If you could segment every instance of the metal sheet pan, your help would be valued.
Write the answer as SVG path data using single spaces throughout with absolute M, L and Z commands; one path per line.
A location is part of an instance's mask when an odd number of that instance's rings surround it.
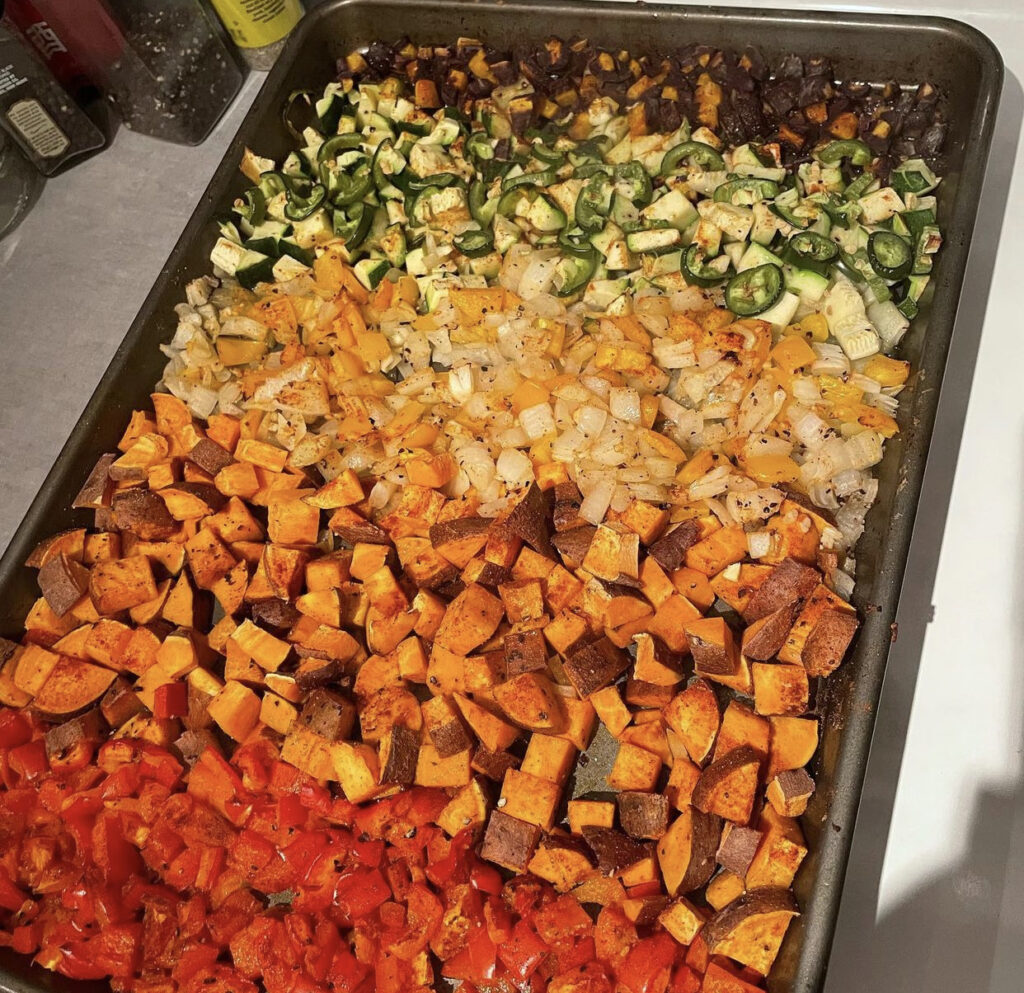
M 812 993 L 823 986 L 904 570 L 1002 83 L 1002 61 L 994 45 L 976 30 L 949 19 L 862 13 L 821 13 L 536 0 L 461 3 L 454 0 L 330 0 L 310 13 L 292 38 L 227 151 L 195 211 L 0 564 L 0 635 L 17 636 L 36 593 L 35 572 L 21 566 L 35 543 L 52 532 L 85 523 L 69 503 L 100 453 L 113 449 L 133 408 L 144 406 L 164 363 L 157 345 L 170 338 L 176 324 L 173 306 L 183 299 L 185 282 L 208 271 L 208 254 L 217 233 L 211 221 L 246 185 L 236 168 L 245 145 L 279 157 L 291 144 L 280 118 L 281 103 L 294 88 L 321 85 L 330 77 L 337 57 L 376 38 L 406 34 L 420 42 L 441 42 L 467 34 L 504 48 L 557 35 L 584 35 L 597 44 L 657 53 L 695 42 L 735 49 L 754 43 L 771 60 L 788 53 L 830 57 L 839 77 L 878 83 L 892 80 L 909 85 L 929 79 L 948 94 L 949 135 L 938 219 L 947 237 L 922 311 L 900 349 L 916 369 L 900 406 L 900 435 L 889 443 L 880 471 L 880 496 L 858 548 L 859 568 L 855 602 L 866 620 L 853 657 L 829 681 L 820 705 L 823 739 L 812 770 L 820 787 L 802 823 L 812 851 L 795 882 L 803 914 L 790 931 L 768 984 L 773 993 Z M 105 990 L 104 984 L 70 982 L 7 954 L 0 957 L 0 991 Z

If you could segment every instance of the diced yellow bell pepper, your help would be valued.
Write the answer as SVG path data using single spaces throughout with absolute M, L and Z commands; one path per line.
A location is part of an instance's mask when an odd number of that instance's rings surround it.
M 781 455 L 761 455 L 748 458 L 745 464 L 746 473 L 755 481 L 766 484 L 775 484 L 792 482 L 799 478 L 800 468 L 790 457 Z
M 881 354 L 877 354 L 868 360 L 863 370 L 863 374 L 879 383 L 883 387 L 892 387 L 904 385 L 909 375 L 910 367 L 909 362 L 894 359 Z
M 524 380 L 513 392 L 511 398 L 512 409 L 518 415 L 522 410 L 538 404 L 548 402 L 550 397 L 547 389 L 531 380 Z
M 809 344 L 801 337 L 793 335 L 785 337 L 774 347 L 771 353 L 771 357 L 775 364 L 788 373 L 792 373 L 813 363 L 816 359 L 816 354 Z
M 804 334 L 809 334 L 813 341 L 818 342 L 824 342 L 828 340 L 829 334 L 829 329 L 827 321 L 823 313 L 813 313 L 804 317 L 800 320 L 799 325 Z
M 682 485 L 687 486 L 703 476 L 713 468 L 715 463 L 714 453 L 709 449 L 701 449 L 695 453 L 676 475 L 676 481 Z
M 859 404 L 863 396 L 863 391 L 853 384 L 835 376 L 829 375 L 818 376 L 819 387 L 823 400 L 834 405 Z

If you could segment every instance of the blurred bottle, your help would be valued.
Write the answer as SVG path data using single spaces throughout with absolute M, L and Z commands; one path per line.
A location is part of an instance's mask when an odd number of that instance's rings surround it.
M 212 11 L 200 0 L 29 0 L 33 8 L 41 15 L 86 75 L 114 105 L 125 126 L 135 131 L 181 144 L 198 144 L 208 135 L 241 87 L 245 72 L 233 54 L 229 40 Z
M 32 164 L 45 175 L 53 175 L 79 160 L 106 147 L 107 137 L 58 83 L 24 38 L 3 20 L 0 24 L 0 126 L 19 147 Z
M 224 24 L 248 65 L 255 70 L 269 70 L 273 66 L 289 35 L 303 16 L 304 10 L 301 0 L 211 0 L 214 8 Z

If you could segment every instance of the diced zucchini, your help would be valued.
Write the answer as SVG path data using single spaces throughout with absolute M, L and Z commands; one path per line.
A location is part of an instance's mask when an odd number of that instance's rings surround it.
M 722 232 L 714 223 L 702 217 L 697 226 L 692 240 L 700 246 L 705 256 L 711 257 L 720 253 Z
M 320 209 L 302 221 L 295 222 L 292 235 L 295 243 L 304 248 L 314 248 L 332 242 L 336 239 L 331 219 L 325 210 Z
M 210 260 L 215 266 L 229 275 L 235 275 L 239 266 L 247 253 L 246 249 L 236 242 L 222 236 L 217 241 L 210 255 Z
M 399 224 L 389 225 L 379 239 L 380 247 L 391 266 L 400 267 L 404 264 L 407 253 L 407 245 L 403 225 Z
M 630 252 L 659 254 L 679 247 L 681 240 L 680 232 L 676 228 L 664 227 L 629 233 L 626 237 L 626 245 Z
M 310 267 L 288 255 L 283 255 L 277 259 L 272 268 L 273 280 L 280 282 L 284 282 L 310 272 Z
M 779 330 L 791 324 L 800 305 L 800 298 L 795 294 L 788 292 L 784 292 L 777 302 L 769 309 L 757 315 L 757 319 L 769 322 L 775 330 Z
M 609 304 L 628 290 L 628 280 L 621 278 L 619 279 L 593 279 L 589 284 L 584 297 L 584 304 L 589 308 L 600 311 L 606 310 Z
M 867 224 L 879 224 L 889 218 L 895 213 L 904 211 L 906 207 L 896 190 L 891 187 L 885 187 L 861 197 L 858 201 L 862 211 L 862 221 Z
M 641 218 L 644 223 L 663 222 L 678 230 L 683 231 L 699 217 L 696 209 L 680 190 L 672 189 L 640 211 Z
M 242 286 L 248 289 L 253 289 L 260 282 L 273 282 L 275 260 L 261 253 L 248 251 L 244 252 L 237 265 L 234 274 Z
M 385 259 L 363 259 L 355 264 L 353 268 L 357 279 L 369 290 L 375 289 L 391 267 L 389 262 Z
M 760 244 L 752 243 L 745 249 L 744 253 L 736 267 L 738 273 L 739 272 L 769 263 L 782 268 L 783 260 Z
M 501 254 L 505 254 L 511 247 L 522 239 L 522 232 L 516 224 L 498 213 L 494 218 L 493 225 L 495 250 Z
M 788 265 L 784 269 L 785 284 L 787 290 L 798 295 L 803 304 L 814 304 L 821 300 L 829 287 L 829 278 L 819 273 L 805 269 L 798 269 Z
M 726 238 L 736 241 L 743 241 L 747 239 L 753 223 L 753 211 L 749 208 L 708 200 L 703 200 L 698 206 L 698 211 L 702 217 L 718 227 Z
M 753 221 L 749 237 L 751 241 L 766 246 L 770 244 L 781 227 L 785 222 L 772 211 L 767 203 L 762 200 L 752 205 Z
M 535 230 L 542 232 L 559 232 L 566 226 L 566 215 L 558 206 L 544 195 L 540 193 L 530 206 L 525 218 Z

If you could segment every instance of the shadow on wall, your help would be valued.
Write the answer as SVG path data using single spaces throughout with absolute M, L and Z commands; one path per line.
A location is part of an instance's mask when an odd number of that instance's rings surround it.
M 931 600 L 973 375 L 1020 135 L 1024 96 L 1019 79 L 1007 72 L 1000 112 L 936 424 L 898 617 L 899 639 L 890 656 L 877 724 L 897 746 L 872 750 L 825 993 L 1020 993 L 1024 982 L 1024 759 L 1016 783 L 1000 789 L 987 788 L 963 800 L 974 805 L 962 861 L 950 871 L 933 879 L 876 921 L 880 881 L 926 630 L 934 609 Z M 994 703 L 1024 714 L 1024 675 Z M 1024 565 L 1019 564 L 1016 589 L 1024 591 Z M 1016 661 L 1024 674 L 1024 637 Z M 1022 525 L 1016 547 L 1024 537 Z

